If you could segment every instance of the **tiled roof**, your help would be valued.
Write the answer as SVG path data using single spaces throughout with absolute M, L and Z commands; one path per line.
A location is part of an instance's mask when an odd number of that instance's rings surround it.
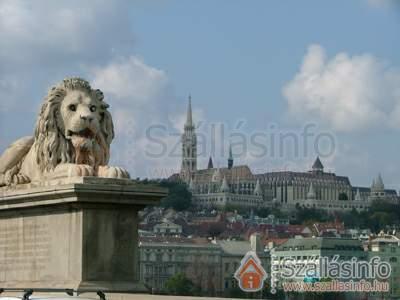
M 215 247 L 215 244 L 210 243 L 207 239 L 203 238 L 193 238 L 177 237 L 169 236 L 171 237 L 161 236 L 157 236 L 153 237 L 140 237 L 139 239 L 140 245 L 151 246 L 171 245 L 172 246 L 196 246 Z
M 353 187 L 352 190 L 355 194 L 359 189 L 360 193 L 369 193 L 371 192 L 371 188 L 367 187 Z M 386 189 L 384 190 L 387 195 L 397 196 L 397 191 L 393 189 Z
M 276 251 L 287 251 L 290 249 L 295 250 L 296 248 L 303 247 L 300 249 L 305 250 L 317 249 L 328 250 L 362 250 L 362 245 L 360 241 L 355 239 L 334 238 L 318 237 L 312 238 L 294 238 L 290 239 L 285 243 L 282 244 L 276 248 Z
M 338 176 L 333 173 L 325 173 L 303 172 L 281 171 L 276 172 L 271 172 L 260 174 L 255 175 L 257 179 L 268 181 L 274 180 L 275 181 L 286 181 L 290 182 L 301 179 L 314 180 L 337 181 L 345 184 L 350 186 L 350 181 L 348 177 L 344 176 Z
M 246 241 L 228 241 L 225 240 L 221 241 L 217 241 L 217 243 L 221 248 L 225 254 L 232 255 L 239 255 L 243 256 L 244 255 L 249 251 L 251 250 L 250 242 Z
M 252 173 L 250 169 L 247 165 L 242 165 L 240 166 L 234 166 L 230 169 L 226 168 L 219 168 L 220 173 L 221 175 L 221 179 L 225 177 L 228 182 L 234 183 L 236 179 L 243 180 L 250 180 L 254 179 L 254 175 Z M 212 177 L 217 170 L 217 168 L 210 169 L 202 169 L 195 172 L 195 182 L 211 182 Z

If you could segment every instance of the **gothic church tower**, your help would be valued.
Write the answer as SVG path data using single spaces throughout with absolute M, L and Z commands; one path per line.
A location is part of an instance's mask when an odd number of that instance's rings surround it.
M 195 132 L 195 128 L 193 122 L 192 117 L 191 96 L 189 96 L 189 100 L 187 112 L 187 117 L 186 122 L 184 126 L 184 132 L 181 137 L 182 145 L 182 154 L 181 177 L 185 182 L 189 183 L 193 177 L 197 169 L 197 140 Z

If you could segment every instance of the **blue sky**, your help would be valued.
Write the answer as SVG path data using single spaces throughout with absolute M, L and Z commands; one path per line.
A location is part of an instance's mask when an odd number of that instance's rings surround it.
M 195 121 L 202 121 L 205 136 L 210 124 L 223 123 L 227 132 L 234 132 L 239 121 L 244 122 L 239 131 L 249 140 L 256 133 L 269 133 L 274 126 L 276 133 L 292 133 L 299 137 L 307 124 L 315 124 L 316 135 L 323 133 L 335 137 L 334 153 L 322 159 L 327 169 L 349 177 L 354 185 L 369 185 L 379 171 L 388 187 L 400 188 L 399 154 L 400 142 L 400 6 L 395 0 L 309 1 L 166 1 L 39 1 L 0 0 L 0 100 L 0 151 L 18 137 L 31 134 L 41 100 L 50 86 L 67 76 L 82 76 L 104 91 L 113 112 L 117 136 L 112 149 L 113 163 L 127 167 L 134 177 L 151 177 L 179 169 L 179 155 L 171 155 L 178 141 L 176 134 L 182 128 L 188 93 L 192 95 Z M 251 154 L 253 145 L 248 145 L 247 150 L 234 149 L 236 163 L 249 164 L 254 170 L 307 170 L 317 153 L 293 155 L 290 143 L 283 156 L 269 154 L 259 157 Z M 166 127 L 158 132 L 168 150 L 157 158 L 149 157 L 147 149 L 158 148 L 146 138 L 146 130 L 156 124 Z M 227 158 L 220 153 L 213 156 L 216 164 L 223 166 Z M 223 140 L 217 135 L 217 148 L 232 141 L 228 136 Z M 206 154 L 199 157 L 200 167 L 209 158 Z

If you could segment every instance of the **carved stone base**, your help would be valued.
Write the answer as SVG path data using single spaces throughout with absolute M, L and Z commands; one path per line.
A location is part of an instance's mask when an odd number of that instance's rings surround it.
M 89 177 L 81 177 L 35 184 L 23 185 L 12 188 L 0 188 L 0 286 L 4 288 L 69 288 L 81 290 L 98 290 L 118 292 L 146 292 L 144 285 L 139 282 L 138 257 L 138 241 L 137 230 L 138 222 L 137 211 L 147 205 L 157 204 L 160 199 L 166 195 L 166 190 L 158 187 L 137 184 L 130 180 Z

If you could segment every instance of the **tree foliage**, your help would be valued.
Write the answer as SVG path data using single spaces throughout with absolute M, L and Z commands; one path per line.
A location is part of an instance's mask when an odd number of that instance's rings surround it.
M 388 203 L 383 201 L 376 201 L 372 203 L 369 211 L 363 211 L 359 212 L 354 209 L 350 212 L 345 212 L 337 213 L 338 217 L 343 221 L 346 227 L 359 228 L 368 228 L 372 230 L 370 231 L 376 232 L 390 228 L 394 226 L 398 227 L 400 224 L 400 205 Z
M 185 183 L 166 181 L 160 181 L 160 185 L 169 189 L 168 196 L 161 200 L 161 206 L 165 208 L 172 208 L 177 211 L 181 211 L 186 210 L 190 208 L 192 204 L 192 195 Z
M 298 206 L 297 208 L 296 206 L 296 211 L 294 223 L 297 224 L 301 224 L 319 222 L 324 222 L 331 221 L 333 220 L 333 216 L 328 214 L 326 211 L 320 210 L 313 208 L 307 208 Z
M 167 292 L 172 295 L 187 296 L 197 295 L 197 289 L 196 287 L 191 280 L 186 277 L 184 273 L 178 273 L 168 279 L 165 285 Z

